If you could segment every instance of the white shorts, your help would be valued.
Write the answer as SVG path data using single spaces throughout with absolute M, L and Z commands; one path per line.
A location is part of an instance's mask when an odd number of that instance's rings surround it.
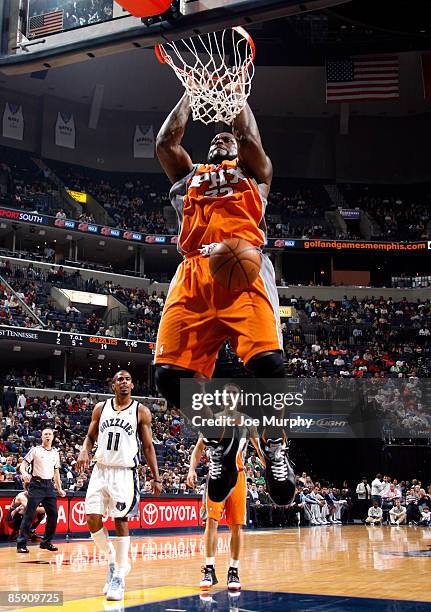
M 139 491 L 139 483 L 137 469 L 133 468 L 106 466 L 96 463 L 93 469 L 86 494 L 85 503 L 86 514 L 95 514 L 117 518 L 121 518 L 127 516 L 136 516 L 138 513 Z

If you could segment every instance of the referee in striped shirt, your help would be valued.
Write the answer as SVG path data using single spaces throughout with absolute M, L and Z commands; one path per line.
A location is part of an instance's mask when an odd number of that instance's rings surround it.
M 28 553 L 27 542 L 34 514 L 38 505 L 42 504 L 45 509 L 47 519 L 44 536 L 39 547 L 53 552 L 59 550 L 52 543 L 52 539 L 55 533 L 57 525 L 57 497 L 53 481 L 54 479 L 58 494 L 63 498 L 66 494 L 62 488 L 59 471 L 60 465 L 59 452 L 52 447 L 54 434 L 52 429 L 47 428 L 42 431 L 42 444 L 31 448 L 25 457 L 20 467 L 21 475 L 24 482 L 29 483 L 27 507 L 21 525 L 19 535 L 17 539 L 17 553 Z M 32 477 L 28 474 L 27 467 L 32 464 Z

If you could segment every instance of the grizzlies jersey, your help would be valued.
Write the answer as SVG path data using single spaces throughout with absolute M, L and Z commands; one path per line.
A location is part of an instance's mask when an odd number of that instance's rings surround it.
M 97 463 L 106 466 L 129 467 L 134 467 L 138 465 L 139 461 L 139 446 L 137 430 L 138 420 L 138 402 L 133 400 L 128 407 L 120 411 L 114 410 L 114 399 L 112 398 L 106 401 L 103 407 L 99 423 L 99 429 L 95 459 Z
M 217 243 L 231 237 L 242 238 L 257 247 L 264 246 L 266 239 L 266 230 L 264 215 L 267 202 L 256 181 L 245 174 L 236 161 L 224 161 L 220 164 L 202 164 L 195 166 L 190 174 L 173 185 L 170 192 L 171 202 L 177 213 L 179 224 L 178 250 L 184 255 L 200 248 L 205 244 Z

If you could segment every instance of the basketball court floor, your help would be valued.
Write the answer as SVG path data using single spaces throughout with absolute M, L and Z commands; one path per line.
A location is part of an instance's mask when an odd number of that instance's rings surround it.
M 107 568 L 106 559 L 100 558 L 90 539 L 58 541 L 59 553 L 44 552 L 37 545 L 31 546 L 29 555 L 16 555 L 14 544 L 0 547 L 0 591 L 63 591 L 64 606 L 39 606 L 36 610 L 48 612 L 54 610 L 93 612 L 107 610 L 182 612 L 212 610 L 238 612 L 326 610 L 331 611 L 369 610 L 402 611 L 431 610 L 430 568 L 431 564 L 431 529 L 415 527 L 367 527 L 358 525 L 302 528 L 272 531 L 250 531 L 243 534 L 244 549 L 240 567 L 242 591 L 238 597 L 229 596 L 226 587 L 226 575 L 229 558 L 229 535 L 224 531 L 219 534 L 216 567 L 219 584 L 208 593 L 202 594 L 197 586 L 203 561 L 203 534 L 132 537 L 131 556 L 134 563 L 126 581 L 125 602 L 107 602 L 101 593 Z M 28 608 L 14 604 L 0 610 L 23 610 Z

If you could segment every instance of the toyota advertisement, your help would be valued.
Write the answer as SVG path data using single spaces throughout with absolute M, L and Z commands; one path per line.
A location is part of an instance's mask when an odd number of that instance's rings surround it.
M 129 518 L 129 527 L 137 529 L 167 529 L 179 527 L 198 527 L 202 525 L 199 515 L 202 498 L 188 497 L 163 498 L 156 498 L 140 499 L 138 516 Z M 57 534 L 88 533 L 86 519 L 84 498 L 57 499 L 58 517 Z M 0 535 L 10 535 L 10 530 L 6 520 L 13 497 L 0 497 Z M 108 517 L 103 520 L 107 529 L 114 530 L 114 519 Z M 37 533 L 43 534 L 45 526 L 45 520 L 37 527 Z M 225 524 L 223 518 L 219 524 Z
M 199 515 L 200 499 L 193 498 L 189 499 L 182 498 L 177 500 L 158 498 L 160 499 L 140 500 L 140 506 L 141 528 L 148 528 L 185 527 L 196 527 L 199 523 Z

